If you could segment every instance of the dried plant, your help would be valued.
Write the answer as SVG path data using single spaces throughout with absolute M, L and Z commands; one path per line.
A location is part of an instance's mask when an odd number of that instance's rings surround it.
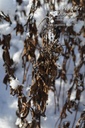
M 74 70 L 72 74 L 70 74 L 70 87 L 68 87 L 68 91 L 66 100 L 63 105 L 62 111 L 60 112 L 60 116 L 56 123 L 55 127 L 62 128 L 70 128 L 70 124 L 71 125 L 69 121 L 64 122 L 63 120 L 68 116 L 67 111 L 71 114 L 72 114 L 72 108 L 74 108 L 75 112 L 76 112 L 72 126 L 72 127 L 79 128 L 81 127 L 84 128 L 85 124 L 84 114 L 82 115 L 75 126 L 75 123 L 81 96 L 83 91 L 84 91 L 84 84 L 85 70 L 83 74 L 82 72 L 81 74 L 81 69 L 84 65 L 84 70 L 85 68 L 85 41 L 83 46 L 82 42 L 79 37 L 82 33 L 84 38 L 85 36 L 85 26 L 83 26 L 80 32 L 81 33 L 76 33 L 73 28 L 74 23 L 73 22 L 71 26 L 68 26 L 64 23 L 62 19 L 61 10 L 59 10 L 58 15 L 59 16 L 54 16 L 49 12 L 55 10 L 55 4 L 48 0 L 44 0 L 44 3 L 49 3 L 49 10 L 47 14 L 47 16 L 45 20 L 45 24 L 42 29 L 41 33 L 38 33 L 37 27 L 36 25 L 36 21 L 34 18 L 34 14 L 37 9 L 38 8 L 42 6 L 41 2 L 38 0 L 33 0 L 29 15 L 27 19 L 26 23 L 23 27 L 23 25 L 19 23 L 17 13 L 15 16 L 16 26 L 14 29 L 16 32 L 16 36 L 19 32 L 22 36 L 24 32 L 28 32 L 29 30 L 29 36 L 26 37 L 24 41 L 24 45 L 22 55 L 22 65 L 23 75 L 22 84 L 20 85 L 18 85 L 17 89 L 12 89 L 14 88 L 10 87 L 10 94 L 14 96 L 15 95 L 17 96 L 18 100 L 18 109 L 16 112 L 17 117 L 21 119 L 21 126 L 17 126 L 20 128 L 41 128 L 41 117 L 45 117 L 46 108 L 48 99 L 48 94 L 50 90 L 54 93 L 55 99 L 55 111 L 58 103 L 58 108 L 59 106 L 60 93 L 62 88 L 62 84 L 60 85 L 59 94 L 59 95 L 55 95 L 57 94 L 57 89 L 55 84 L 55 80 L 59 79 L 61 83 L 64 82 L 64 86 L 69 79 L 68 76 L 68 70 L 69 68 L 68 61 L 69 63 L 71 58 L 74 65 Z M 5 70 L 6 74 L 3 80 L 3 81 L 7 86 L 7 88 L 10 82 L 11 78 L 16 79 L 15 73 L 16 71 L 16 66 L 15 68 L 13 60 L 10 56 L 10 52 L 9 51 L 11 46 L 10 42 L 11 38 L 11 33 L 7 35 L 3 35 L 3 40 L 0 39 L 0 45 L 2 46 L 3 52 L 3 58 Z M 64 10 L 65 14 L 70 16 L 71 18 L 71 13 L 75 12 L 77 13 L 78 11 L 78 16 L 76 16 L 76 22 L 80 19 L 84 20 L 85 16 L 85 12 L 84 14 L 85 9 L 84 4 L 85 6 L 85 1 L 83 0 L 75 0 L 69 1 L 71 0 L 68 1 L 73 3 L 73 8 L 68 10 Z M 33 65 L 32 66 L 32 83 L 30 87 L 30 91 L 28 92 L 28 96 L 26 96 L 23 90 L 23 86 L 21 85 L 26 83 L 28 76 L 29 64 Z M 2 12 L 2 15 L 0 15 L 0 20 L 4 20 L 7 22 L 12 23 L 10 16 L 6 15 Z M 75 50 L 77 48 L 80 56 L 80 60 L 78 64 L 76 66 L 76 56 Z M 76 91 L 75 101 L 71 100 L 71 96 L 74 90 Z M 57 62 L 58 62 L 60 57 L 62 57 L 63 61 L 60 68 Z M 27 120 L 27 116 L 29 115 L 30 112 L 32 117 L 31 123 Z M 59 39 L 61 35 L 64 35 L 64 43 L 60 42 Z M 39 53 L 39 56 L 36 60 L 35 52 L 37 49 Z M 21 5 L 23 1 L 21 0 L 17 0 L 17 4 Z M 42 45 L 40 45 L 39 38 L 40 37 L 42 41 Z M 26 14 L 25 10 L 23 10 L 25 16 L 27 17 Z M 58 4 L 60 3 L 60 0 L 57 0 Z M 49 38 L 49 31 L 50 33 L 50 37 L 52 38 Z M 50 21 L 53 20 L 53 23 Z

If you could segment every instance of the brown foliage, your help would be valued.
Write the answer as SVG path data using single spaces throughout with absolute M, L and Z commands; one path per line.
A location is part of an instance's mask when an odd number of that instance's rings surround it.
M 60 120 L 59 125 L 58 123 L 59 119 L 56 124 L 56 126 L 60 128 L 69 128 L 70 126 L 70 122 L 68 121 L 63 123 L 63 118 L 64 120 L 67 116 L 67 110 L 71 115 L 73 106 L 77 114 L 78 108 L 78 107 L 82 93 L 84 90 L 84 74 L 80 73 L 80 70 L 85 63 L 85 45 L 83 46 L 82 47 L 81 42 L 78 38 L 78 41 L 74 39 L 77 35 L 75 31 L 73 30 L 73 26 L 66 26 L 65 23 L 63 28 L 60 24 L 64 22 L 62 21 L 56 21 L 56 17 L 50 16 L 56 25 L 56 22 L 59 26 L 55 27 L 54 23 L 51 28 L 50 26 L 49 28 L 50 21 L 48 22 L 47 20 L 47 27 L 43 27 L 45 31 L 39 34 L 36 26 L 36 22 L 32 16 L 30 15 L 33 14 L 38 7 L 42 6 L 41 5 L 40 1 L 36 0 L 38 1 L 33 0 L 33 4 L 30 11 L 29 16 L 25 25 L 24 26 L 18 22 L 16 16 L 15 19 L 17 24 L 14 30 L 16 30 L 16 36 L 19 32 L 22 36 L 25 30 L 29 30 L 29 34 L 24 41 L 24 46 L 22 54 L 22 59 L 23 63 L 22 65 L 24 70 L 22 84 L 24 84 L 27 80 L 27 75 L 29 67 L 29 63 L 33 64 L 32 65 L 32 84 L 28 93 L 28 97 L 24 94 L 23 87 L 22 85 L 19 85 L 17 89 L 12 89 L 10 86 L 10 94 L 14 96 L 15 95 L 17 96 L 18 100 L 18 111 L 17 109 L 16 115 L 21 119 L 22 123 L 25 128 L 40 128 L 41 126 L 41 117 L 45 117 L 46 108 L 48 97 L 49 90 L 53 91 L 55 95 L 56 90 L 55 81 L 57 79 L 59 79 L 65 83 L 68 79 L 68 74 L 67 63 L 71 56 L 74 64 L 74 72 L 70 80 L 71 82 L 71 86 L 68 90 L 66 102 L 64 104 L 59 118 Z M 16 78 L 14 72 L 15 74 L 15 67 L 13 67 L 13 61 L 11 57 L 10 56 L 10 51 L 9 53 L 10 46 L 11 34 L 7 35 L 3 35 L 3 40 L 0 39 L 0 45 L 2 45 L 3 51 L 3 58 L 5 69 L 6 74 L 3 80 L 3 82 L 7 85 L 10 81 L 10 77 Z M 79 16 L 82 14 L 83 19 L 84 17 L 83 12 L 84 8 L 83 6 L 85 2 L 83 1 L 85 0 L 72 0 L 73 7 L 77 6 L 78 4 L 80 10 L 76 10 L 79 12 Z M 77 66 L 75 65 L 76 59 L 75 47 L 77 47 L 80 54 L 80 61 L 78 65 Z M 65 41 L 64 45 L 60 42 L 59 44 L 59 41 L 60 34 L 65 34 L 68 38 L 68 40 L 63 40 Z M 1 13 L 5 16 L 0 15 L 0 19 L 8 22 L 11 23 L 10 17 L 5 15 L 4 13 Z M 63 60 L 61 69 L 58 68 L 57 60 L 58 61 L 60 56 L 62 56 Z M 48 0 L 44 0 L 45 3 L 49 2 L 50 11 L 51 10 L 55 10 L 55 5 L 53 4 Z M 74 89 L 74 87 L 76 92 L 75 101 L 70 100 L 71 95 Z M 49 29 L 54 35 L 54 39 L 50 40 L 48 37 L 48 33 Z M 78 122 L 78 125 L 76 125 L 76 128 L 79 128 L 79 124 L 81 120 L 85 120 L 84 114 L 83 116 L 82 114 Z M 28 117 L 29 113 L 31 113 L 32 119 L 31 124 L 27 119 L 27 115 Z M 39 50 L 39 57 L 36 61 L 35 50 Z M 39 35 L 42 39 L 42 46 L 39 45 L 39 41 L 38 39 Z M 22 4 L 22 0 L 17 0 L 20 6 Z M 85 34 L 85 28 L 82 28 L 82 31 L 78 34 L 80 35 L 83 30 Z M 57 0 L 58 4 L 60 3 L 60 0 Z M 74 119 L 73 126 L 74 127 L 75 120 Z M 26 15 L 25 11 L 24 10 L 24 15 Z M 76 17 L 78 18 L 77 21 L 80 17 Z M 74 10 L 72 11 L 75 11 L 75 7 Z M 68 13 L 70 12 L 65 12 Z

